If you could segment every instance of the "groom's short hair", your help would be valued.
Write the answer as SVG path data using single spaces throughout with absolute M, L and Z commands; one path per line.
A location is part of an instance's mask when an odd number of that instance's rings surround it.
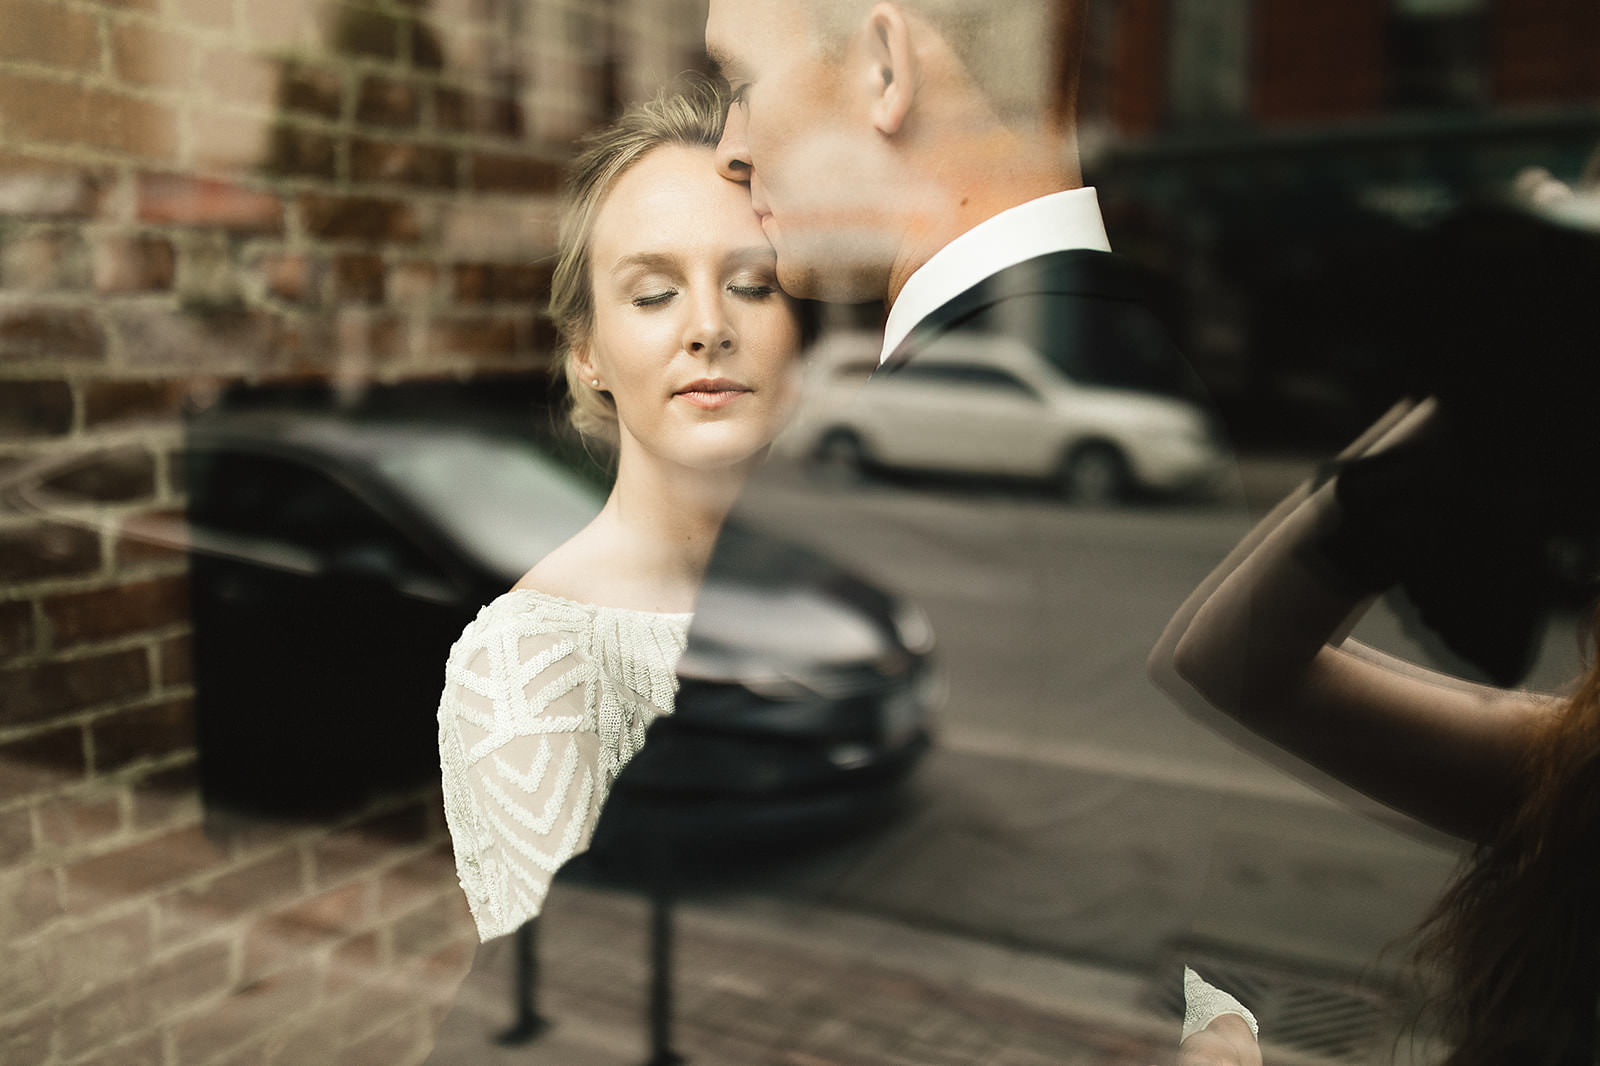
M 1087 0 L 889 0 L 903 9 L 922 17 L 939 32 L 996 112 L 1007 122 L 1037 121 L 1060 117 L 1071 118 L 1075 108 L 1078 76 L 1084 45 Z M 813 24 L 824 52 L 842 51 L 845 42 L 877 0 L 797 0 L 814 13 Z

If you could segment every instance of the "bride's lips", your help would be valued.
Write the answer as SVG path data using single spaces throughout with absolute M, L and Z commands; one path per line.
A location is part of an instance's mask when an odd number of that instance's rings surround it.
M 701 379 L 690 383 L 677 391 L 674 395 L 698 407 L 705 409 L 715 409 L 723 407 L 752 391 L 748 387 L 729 379 L 720 378 L 716 379 Z

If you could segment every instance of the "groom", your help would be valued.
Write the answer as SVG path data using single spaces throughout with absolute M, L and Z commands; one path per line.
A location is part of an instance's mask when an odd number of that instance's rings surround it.
M 1094 189 L 1083 187 L 1074 128 L 1078 68 L 1085 34 L 1085 4 L 1078 0 L 711 0 L 705 36 L 708 52 L 735 94 L 717 159 L 724 177 L 747 184 L 777 258 L 779 281 L 791 294 L 834 302 L 884 301 L 889 309 L 877 377 L 891 373 L 924 352 L 982 334 L 1020 340 L 1062 368 L 1178 356 L 1130 265 L 1111 254 Z M 1179 1061 L 1196 1065 L 1261 1063 L 1251 1025 L 1227 1006 L 1213 1018 L 1191 1019 Z
M 862 0 L 711 0 L 706 36 L 708 51 L 736 94 L 718 156 L 724 177 L 747 183 L 777 255 L 780 282 L 793 294 L 836 302 L 886 301 L 889 311 L 880 362 L 887 372 L 953 334 L 976 331 L 1021 339 L 1060 367 L 1151 359 L 1152 348 L 1178 359 L 1128 263 L 1111 255 L 1095 192 L 1082 184 L 1073 120 L 1086 5 L 1036 0 L 998 4 L 967 0 L 918 0 L 872 3 Z

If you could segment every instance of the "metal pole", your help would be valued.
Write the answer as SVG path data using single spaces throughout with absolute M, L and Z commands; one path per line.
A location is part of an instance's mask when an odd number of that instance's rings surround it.
M 514 934 L 514 971 L 513 1008 L 515 1019 L 513 1025 L 496 1036 L 495 1041 L 501 1045 L 516 1046 L 531 1043 L 540 1037 L 550 1026 L 550 1022 L 540 1014 L 537 1008 L 538 976 L 537 945 L 537 916 L 522 924 Z

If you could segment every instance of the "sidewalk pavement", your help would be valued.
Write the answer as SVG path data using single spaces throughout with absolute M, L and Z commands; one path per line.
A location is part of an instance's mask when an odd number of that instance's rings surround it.
M 675 910 L 676 961 L 673 1047 L 693 1066 L 1144 1066 L 1173 1059 L 1179 1022 L 1153 1010 L 1143 978 L 811 904 L 759 896 L 680 903 Z M 640 1066 L 648 1059 L 649 909 L 645 900 L 616 890 L 559 883 L 540 922 L 540 1009 L 553 1026 L 534 1043 L 509 1049 L 491 1041 L 511 1020 L 512 937 L 485 944 L 439 1032 L 429 1066 Z

